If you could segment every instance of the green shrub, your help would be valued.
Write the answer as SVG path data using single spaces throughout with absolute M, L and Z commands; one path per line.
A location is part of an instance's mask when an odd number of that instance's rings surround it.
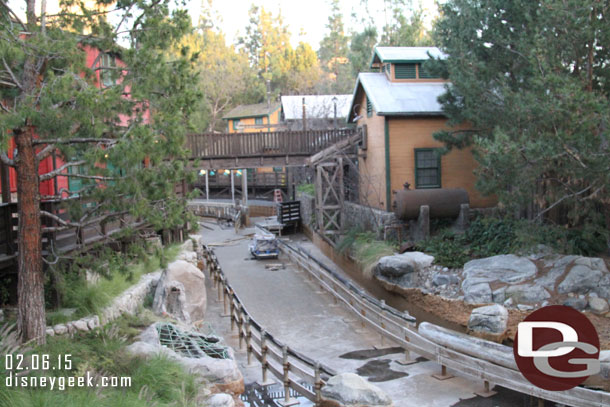
M 48 376 L 82 376 L 89 372 L 104 376 L 131 377 L 131 387 L 123 388 L 67 388 L 63 391 L 40 388 L 9 388 L 5 386 L 6 371 L 0 368 L 0 405 L 10 407 L 86 407 L 90 406 L 113 407 L 142 407 L 153 406 L 162 407 L 177 406 L 194 407 L 199 405 L 197 376 L 190 374 L 175 362 L 163 357 L 154 357 L 147 359 L 133 356 L 127 353 L 125 347 L 127 343 L 125 337 L 130 335 L 134 329 L 138 330 L 151 322 L 133 317 L 122 317 L 115 321 L 115 325 L 84 333 L 78 333 L 72 338 L 65 336 L 48 337 L 48 343 L 31 350 L 38 354 L 48 354 L 50 360 L 56 361 L 59 355 L 71 354 L 72 370 L 50 370 L 43 373 Z M 31 372 L 30 375 L 39 375 L 43 372 Z M 21 354 L 27 350 L 20 349 Z
M 417 244 L 418 249 L 434 256 L 436 263 L 449 267 L 458 268 L 471 259 L 487 257 L 501 254 L 518 253 L 530 253 L 536 250 L 537 246 L 542 244 L 551 247 L 559 253 L 592 256 L 598 255 L 607 249 L 608 231 L 599 225 L 588 224 L 578 229 L 567 229 L 554 225 L 507 218 L 488 218 L 480 217 L 471 222 L 470 227 L 462 234 L 457 234 L 449 228 L 443 229 L 433 236 Z
M 306 183 L 302 184 L 299 184 L 297 187 L 297 191 L 300 192 L 313 196 L 315 195 L 315 188 L 314 184 L 310 183 Z
M 58 312 L 51 311 L 47 313 L 47 324 L 52 325 L 80 318 L 85 316 L 97 314 L 116 297 L 140 279 L 145 274 L 152 272 L 176 257 L 179 251 L 179 245 L 174 245 L 160 250 L 153 256 L 145 257 L 140 261 L 123 266 L 124 262 L 110 261 L 106 269 L 96 284 L 87 284 L 84 272 L 77 267 L 71 269 L 61 274 L 61 281 L 54 287 L 59 291 L 62 298 L 61 306 L 65 308 L 75 308 L 76 312 L 72 316 L 68 317 Z
M 337 244 L 337 250 L 342 253 L 349 253 L 362 267 L 365 274 L 370 274 L 373 267 L 381 257 L 388 256 L 394 254 L 397 248 L 394 243 L 386 241 L 377 240 L 375 233 L 370 231 L 365 231 L 360 228 L 351 228 L 345 235 L 341 241 Z

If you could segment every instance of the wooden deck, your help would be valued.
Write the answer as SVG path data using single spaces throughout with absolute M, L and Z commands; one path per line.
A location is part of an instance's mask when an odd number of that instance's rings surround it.
M 48 229 L 60 226 L 56 221 L 46 217 L 42 217 L 43 236 L 43 255 L 68 253 L 77 250 L 87 250 L 97 243 L 111 242 L 116 238 L 116 234 L 127 228 L 138 230 L 146 228 L 148 224 L 141 219 L 135 218 L 125 213 L 109 218 L 103 216 L 89 221 L 86 226 L 81 228 L 71 227 L 58 231 Z M 18 251 L 18 211 L 16 202 L 0 203 L 0 273 L 13 273 L 17 271 L 16 262 Z M 67 212 L 62 206 L 62 202 L 58 200 L 41 201 L 41 210 L 49 212 L 63 219 L 68 220 Z M 172 230 L 162 233 L 165 240 L 175 240 L 179 234 L 179 230 Z M 175 186 L 176 195 L 184 196 L 187 191 L 185 182 Z M 82 205 L 87 205 L 87 202 L 82 202 Z
M 294 131 L 279 131 L 273 132 L 220 134 L 212 133 L 187 135 L 187 147 L 190 151 L 192 160 L 199 160 L 199 168 L 210 169 L 228 169 L 285 166 L 297 166 L 306 165 L 309 157 L 355 135 L 360 131 L 356 128 L 341 129 Z

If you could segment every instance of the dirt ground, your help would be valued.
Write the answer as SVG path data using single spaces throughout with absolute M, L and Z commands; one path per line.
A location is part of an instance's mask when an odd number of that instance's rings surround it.
M 467 304 L 462 301 L 445 299 L 434 295 L 424 294 L 417 290 L 413 289 L 404 294 L 407 298 L 408 302 L 441 320 L 448 323 L 455 323 L 462 327 L 465 332 L 469 317 L 473 309 L 478 306 Z M 610 318 L 600 316 L 587 312 L 584 313 L 591 321 L 596 328 L 600 339 L 601 348 L 605 350 L 610 350 Z M 513 309 L 509 309 L 508 336 L 508 341 L 511 342 L 515 335 L 518 323 L 522 321 L 531 311 L 522 311 Z

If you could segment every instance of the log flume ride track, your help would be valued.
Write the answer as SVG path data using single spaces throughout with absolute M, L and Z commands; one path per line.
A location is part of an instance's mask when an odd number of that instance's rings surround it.
M 307 272 L 308 277 L 332 296 L 335 302 L 340 303 L 356 315 L 362 324 L 377 332 L 384 338 L 399 345 L 405 350 L 407 360 L 413 352 L 439 364 L 442 368 L 438 378 L 451 377 L 447 371 L 472 379 L 482 380 L 485 390 L 489 391 L 491 384 L 497 385 L 538 398 L 540 406 L 547 400 L 576 407 L 605 407 L 610 405 L 610 393 L 581 387 L 560 392 L 548 391 L 537 387 L 528 382 L 518 370 L 510 347 L 468 336 L 425 322 L 416 327 L 416 319 L 391 307 L 369 295 L 365 291 L 328 268 L 305 250 L 280 240 L 280 248 L 298 268 Z M 229 283 L 212 249 L 204 245 L 203 249 L 205 264 L 218 295 L 218 299 L 224 302 L 225 314 L 230 316 L 232 330 L 237 328 L 240 349 L 245 345 L 249 364 L 253 355 L 261 364 L 263 381 L 268 383 L 268 371 L 281 380 L 285 388 L 286 404 L 290 403 L 290 388 L 319 406 L 321 399 L 321 390 L 328 378 L 338 373 L 324 365 L 292 349 L 269 334 L 252 318 L 247 309 Z

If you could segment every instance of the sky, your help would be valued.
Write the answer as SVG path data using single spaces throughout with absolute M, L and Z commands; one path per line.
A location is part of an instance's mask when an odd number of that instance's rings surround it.
M 292 45 L 296 47 L 300 41 L 308 42 L 316 51 L 326 31 L 326 26 L 331 9 L 328 0 L 307 0 L 303 1 L 291 0 L 213 0 L 213 6 L 221 20 L 217 22 L 217 26 L 224 32 L 229 43 L 234 43 L 239 36 L 245 34 L 245 28 L 249 20 L 248 12 L 252 3 L 261 6 L 277 15 L 280 9 L 285 22 L 289 27 Z M 360 17 L 368 15 L 360 0 L 340 0 L 341 10 L 343 14 L 347 32 L 351 30 L 357 31 L 361 30 Z M 386 14 L 389 19 L 391 11 L 384 8 L 384 0 L 368 0 L 368 10 L 380 28 L 386 23 Z M 436 15 L 435 0 L 412 0 L 414 5 L 421 4 L 425 13 L 425 19 L 429 26 Z M 188 9 L 194 23 L 197 23 L 201 8 L 201 0 L 186 0 Z M 25 15 L 24 0 L 9 0 L 8 3 L 18 14 Z M 47 13 L 52 13 L 58 9 L 59 0 L 47 0 Z M 352 17 L 353 12 L 358 15 L 358 21 Z M 39 9 L 41 1 L 37 1 L 37 9 Z
M 316 50 L 326 31 L 326 26 L 331 10 L 328 0 L 308 0 L 304 1 L 290 0 L 213 0 L 213 6 L 219 13 L 222 21 L 218 24 L 227 37 L 227 42 L 234 42 L 239 36 L 244 34 L 249 19 L 248 12 L 251 4 L 262 6 L 267 10 L 272 10 L 275 16 L 280 9 L 285 21 L 288 25 L 292 34 L 291 41 L 294 47 L 301 41 L 308 42 Z M 354 12 L 359 15 L 358 19 L 366 15 L 366 11 L 361 4 L 361 0 L 341 0 L 340 4 L 347 30 L 361 30 L 361 23 L 351 17 Z M 370 13 L 378 23 L 380 29 L 386 21 L 383 0 L 368 0 Z M 426 13 L 426 19 L 429 25 L 436 14 L 435 0 L 413 0 L 414 4 L 420 2 Z M 199 15 L 200 5 L 200 0 L 190 0 L 189 9 L 192 16 Z M 299 35 L 302 31 L 305 35 Z

